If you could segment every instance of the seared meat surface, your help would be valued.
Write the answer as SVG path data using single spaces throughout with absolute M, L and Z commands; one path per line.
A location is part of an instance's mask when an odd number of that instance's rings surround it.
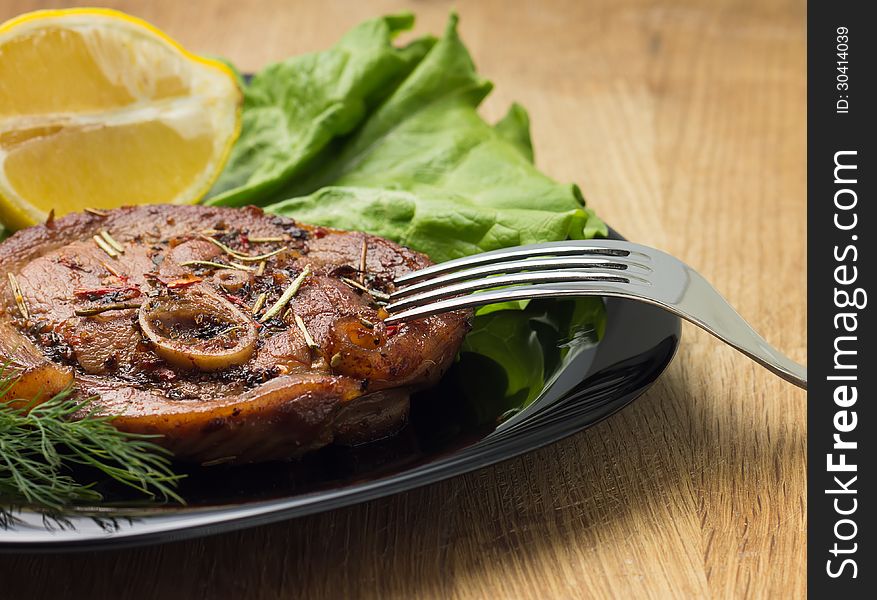
M 429 265 L 427 257 L 375 236 L 304 225 L 251 208 L 233 209 L 194 206 L 148 206 L 74 214 L 19 232 L 0 245 L 0 268 L 6 275 L 0 284 L 0 358 L 18 378 L 15 397 L 44 399 L 73 382 L 78 396 L 95 398 L 94 404 L 102 413 L 118 415 L 113 424 L 126 431 L 163 434 L 157 441 L 172 450 L 178 458 L 198 462 L 246 462 L 296 456 L 332 442 L 358 443 L 390 435 L 406 423 L 410 391 L 437 382 L 453 359 L 468 329 L 469 313 L 462 311 L 387 327 L 381 303 L 397 275 Z

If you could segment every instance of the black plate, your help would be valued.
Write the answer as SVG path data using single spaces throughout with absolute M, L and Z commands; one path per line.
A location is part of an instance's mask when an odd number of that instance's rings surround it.
M 120 505 L 49 518 L 34 512 L 0 513 L 0 551 L 48 551 L 127 546 L 176 540 L 263 524 L 361 502 L 448 478 L 525 453 L 595 424 L 630 403 L 656 380 L 674 356 L 680 337 L 680 319 L 654 307 L 628 300 L 606 299 L 605 329 L 600 339 L 565 341 L 536 334 L 545 356 L 565 345 L 564 355 L 538 395 L 521 410 L 521 398 L 496 398 L 478 382 L 490 380 L 490 364 L 478 364 L 473 357 L 459 361 L 437 387 L 413 397 L 410 423 L 397 437 L 358 448 L 329 447 L 296 462 L 201 470 L 191 473 L 181 491 L 190 506 L 137 507 Z M 551 317 L 563 311 L 560 302 L 542 305 Z M 475 403 L 473 392 L 481 394 Z

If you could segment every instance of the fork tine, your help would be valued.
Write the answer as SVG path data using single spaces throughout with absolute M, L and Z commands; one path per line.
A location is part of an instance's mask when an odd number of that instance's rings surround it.
M 410 284 L 433 278 L 422 285 L 401 286 L 386 309 L 391 313 L 384 322 L 395 323 L 465 308 L 514 300 L 571 296 L 600 296 L 624 298 L 654 305 L 687 320 L 722 340 L 783 378 L 803 388 L 807 389 L 807 368 L 786 356 L 757 333 L 705 278 L 680 260 L 659 250 L 619 240 L 588 240 L 545 243 L 490 252 L 443 263 L 396 278 L 396 284 Z M 565 261 L 561 257 L 575 257 Z
M 627 257 L 609 258 L 589 256 L 537 258 L 487 264 L 448 273 L 413 283 L 397 289 L 391 295 L 391 301 L 418 293 L 448 285 L 456 282 L 482 278 L 494 275 L 514 273 L 564 269 L 607 269 L 616 270 L 622 273 L 633 273 L 647 275 L 652 271 L 651 267 L 631 260 Z
M 397 284 L 412 283 L 459 269 L 502 262 L 506 261 L 539 257 L 560 256 L 600 256 L 618 258 L 627 257 L 644 263 L 650 260 L 649 255 L 624 247 L 612 240 L 576 240 L 563 242 L 551 242 L 517 247 L 486 252 L 448 261 L 399 276 L 396 280 Z
M 503 292 L 510 292 L 517 288 L 510 288 L 505 286 L 517 286 L 527 284 L 565 283 L 598 281 L 628 284 L 634 282 L 650 286 L 649 280 L 633 274 L 617 270 L 556 270 L 554 271 L 540 271 L 501 275 L 456 283 L 405 297 L 384 307 L 390 312 L 399 311 L 443 300 L 455 296 L 489 288 L 504 287 Z
M 573 296 L 607 296 L 620 295 L 618 286 L 626 286 L 625 282 L 617 281 L 617 275 L 615 279 L 596 279 L 559 284 L 555 283 L 547 283 L 478 292 L 472 294 L 454 297 L 429 303 L 392 314 L 383 321 L 388 324 L 398 323 L 402 321 L 426 317 L 460 309 L 514 300 L 534 299 L 550 297 Z M 389 311 L 392 305 L 386 307 Z

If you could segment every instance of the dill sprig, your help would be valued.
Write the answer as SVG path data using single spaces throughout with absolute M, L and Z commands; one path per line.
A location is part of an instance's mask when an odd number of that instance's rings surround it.
M 98 502 L 104 497 L 96 488 L 100 474 L 156 500 L 185 502 L 174 490 L 181 476 L 171 471 L 170 452 L 149 441 L 153 436 L 122 432 L 111 425 L 112 416 L 99 415 L 90 406 L 90 401 L 73 399 L 69 389 L 40 404 L 16 402 L 8 396 L 13 381 L 0 372 L 0 504 L 10 506 L 31 505 L 58 510 L 71 505 Z M 84 482 L 81 476 L 89 471 L 92 481 Z

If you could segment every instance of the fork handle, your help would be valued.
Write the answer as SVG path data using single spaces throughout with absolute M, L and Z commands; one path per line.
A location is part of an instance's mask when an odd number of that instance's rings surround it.
M 687 271 L 689 282 L 683 296 L 675 306 L 664 306 L 674 313 L 707 331 L 757 362 L 780 377 L 802 388 L 807 390 L 807 368 L 787 357 L 778 351 L 754 330 L 707 281 L 690 267 Z

